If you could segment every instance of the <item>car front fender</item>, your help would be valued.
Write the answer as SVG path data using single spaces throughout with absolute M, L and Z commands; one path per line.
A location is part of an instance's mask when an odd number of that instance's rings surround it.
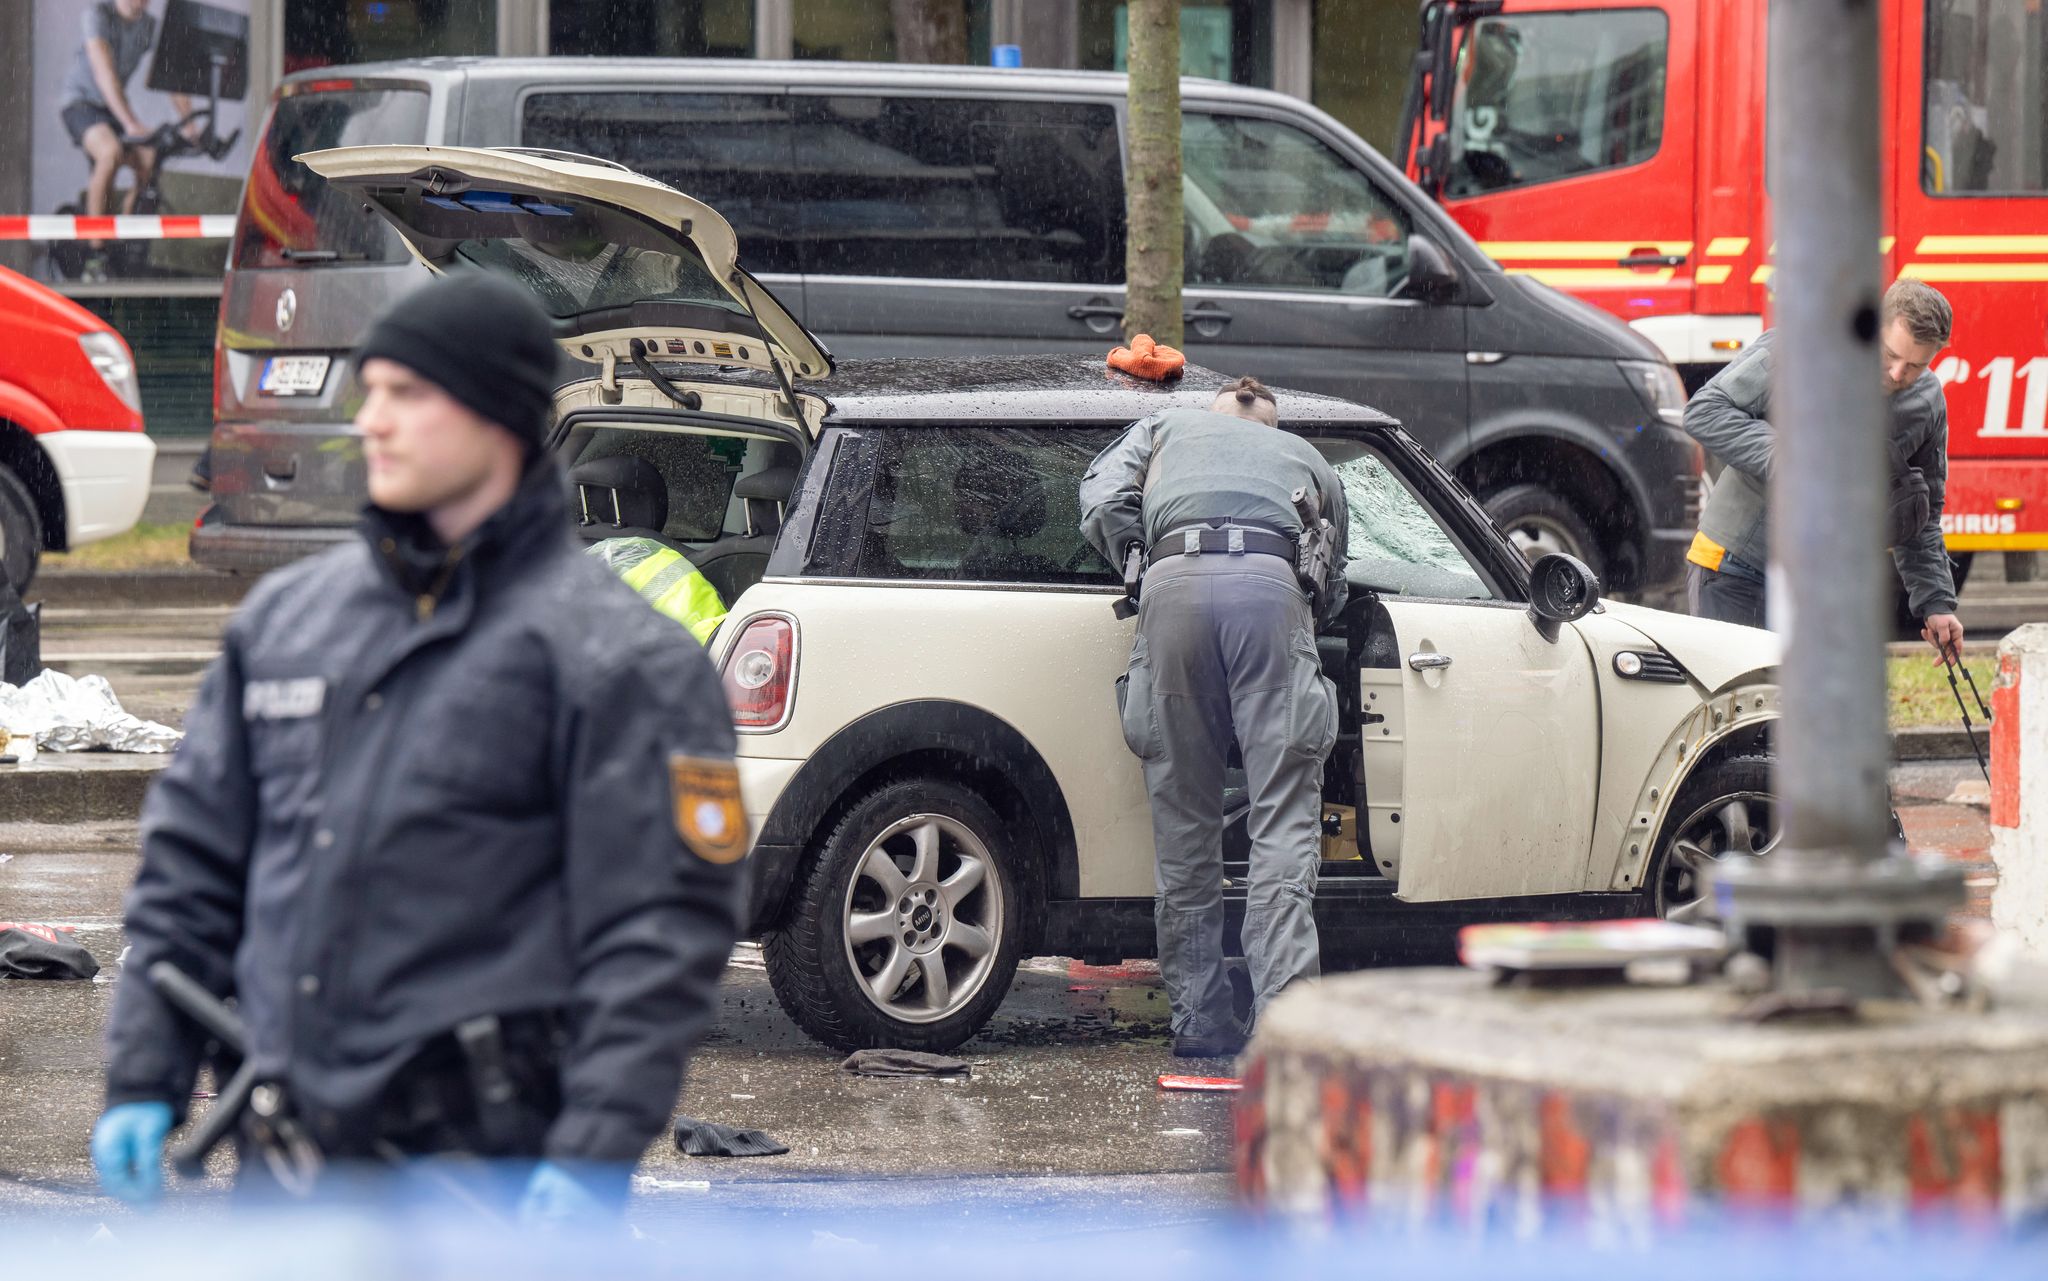
M 1773 632 L 1611 601 L 1604 602 L 1606 616 L 1633 628 L 1670 655 L 1707 694 L 1716 694 L 1740 684 L 1774 680 L 1783 654 L 1783 640 Z
M 1634 807 L 1619 841 L 1607 850 L 1594 849 L 1594 882 L 1604 853 L 1611 866 L 1605 888 L 1620 891 L 1640 891 L 1651 872 L 1657 838 L 1664 828 L 1675 797 L 1693 771 L 1732 743 L 1753 743 L 1760 749 L 1781 716 L 1780 689 L 1775 683 L 1740 683 L 1704 701 L 1674 729 L 1653 761 L 1634 798 Z

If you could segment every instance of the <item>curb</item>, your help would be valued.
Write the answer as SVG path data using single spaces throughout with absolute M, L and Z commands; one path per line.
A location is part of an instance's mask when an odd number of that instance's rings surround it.
M 0 812 L 11 822 L 58 824 L 135 820 L 151 783 L 170 758 L 170 754 L 115 758 L 87 755 L 92 759 L 109 763 L 87 768 L 75 763 L 47 763 L 43 760 L 20 766 L 0 766 Z
M 30 588 L 31 599 L 41 601 L 45 606 L 66 608 L 115 607 L 141 608 L 214 605 L 237 606 L 257 580 L 252 577 L 193 570 L 145 572 L 60 571 L 39 575 Z
M 1972 733 L 1966 733 L 1959 725 L 1953 728 L 1912 728 L 1893 731 L 1891 735 L 1893 761 L 1907 761 L 1974 760 L 1971 738 L 1976 739 L 1976 749 L 1988 755 L 1990 748 L 1990 731 L 1988 726 L 1977 725 Z

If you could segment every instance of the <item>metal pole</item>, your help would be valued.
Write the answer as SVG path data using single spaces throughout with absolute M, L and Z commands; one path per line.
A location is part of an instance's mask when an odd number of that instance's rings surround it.
M 1933 925 L 1960 894 L 1960 869 L 1922 865 L 1889 846 L 1888 745 L 1884 669 L 1890 581 L 1882 555 L 1889 416 L 1880 383 L 1878 3 L 1874 0 L 1779 0 L 1770 6 L 1770 172 L 1777 250 L 1771 418 L 1777 439 L 1770 498 L 1774 579 L 1772 624 L 1787 636 L 1776 780 L 1784 831 L 1775 857 L 1723 869 L 1733 929 L 1764 928 L 1775 943 L 1775 983 L 1781 991 L 1883 997 L 1903 989 L 1890 957 L 1902 929 Z
M 1876 344 L 1880 295 L 1876 0 L 1781 0 L 1770 7 L 1771 150 L 1777 260 L 1772 405 L 1779 436 L 1771 494 L 1771 545 L 1792 604 L 1784 675 L 1786 716 L 1779 735 L 1785 845 L 1795 858 L 1874 860 L 1884 855 L 1887 762 L 1881 561 L 1886 419 Z

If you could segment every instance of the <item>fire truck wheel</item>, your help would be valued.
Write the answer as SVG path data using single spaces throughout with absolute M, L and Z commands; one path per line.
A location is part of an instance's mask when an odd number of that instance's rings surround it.
M 1531 564 L 1543 555 L 1560 552 L 1578 558 L 1605 581 L 1605 560 L 1602 547 L 1585 521 L 1567 500 L 1541 484 L 1523 483 L 1496 490 L 1483 499 L 1485 508 Z

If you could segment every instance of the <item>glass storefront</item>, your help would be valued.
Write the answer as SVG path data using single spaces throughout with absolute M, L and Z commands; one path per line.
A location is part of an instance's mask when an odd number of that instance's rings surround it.
M 1389 156 L 1419 37 L 1416 0 L 1315 0 L 1311 52 L 1311 100 Z
M 754 50 L 755 0 L 552 0 L 548 14 L 549 52 L 556 55 L 601 56 L 750 57 Z
M 1272 86 L 1272 0 L 1189 0 L 1181 6 L 1182 74 L 1256 86 Z M 1078 38 L 1078 66 L 1085 70 L 1128 70 L 1128 4 L 1115 0 L 1079 0 L 1077 12 Z
M 290 0 L 284 7 L 284 71 L 329 65 L 442 55 L 489 54 L 498 51 L 497 0 Z
M 963 0 L 949 0 L 800 0 L 792 4 L 793 55 L 800 59 L 889 62 L 898 60 L 986 65 L 990 55 L 990 0 Z

